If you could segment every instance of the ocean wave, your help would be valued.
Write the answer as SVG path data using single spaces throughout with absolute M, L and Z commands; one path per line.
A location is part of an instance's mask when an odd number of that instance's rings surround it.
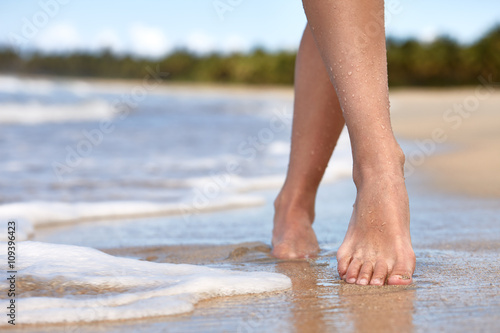
M 97 202 L 85 202 L 69 203 L 36 201 L 5 204 L 0 206 L 0 219 L 5 221 L 10 220 L 16 221 L 17 240 L 25 240 L 32 236 L 34 227 L 61 224 L 68 224 L 81 221 L 134 218 L 154 216 L 177 215 L 184 214 L 188 219 L 191 215 L 212 211 L 256 206 L 264 204 L 264 200 L 256 196 L 235 195 L 213 199 L 201 195 L 181 202 L 171 203 L 161 203 L 142 201 L 119 201 Z M 0 236 L 0 240 L 6 241 L 8 235 L 5 233 Z
M 52 93 L 55 89 L 57 85 L 54 80 L 47 79 L 33 78 L 28 78 L 16 76 L 0 75 L 0 92 L 12 94 L 20 93 L 34 95 L 47 95 Z
M 42 104 L 37 102 L 23 103 L 4 103 L 0 104 L 0 123 L 5 124 L 18 124 L 33 125 L 45 123 L 54 123 L 73 122 L 86 121 L 107 120 L 112 118 L 116 112 L 112 106 L 107 102 L 103 100 L 93 100 L 78 104 Z
M 183 264 L 156 263 L 112 256 L 92 248 L 75 246 L 26 241 L 17 243 L 17 252 L 22 253 L 16 262 L 17 278 L 25 285 L 31 286 L 32 291 L 20 290 L 15 303 L 17 311 L 16 324 L 47 324 L 136 319 L 185 313 L 193 310 L 195 304 L 201 300 L 215 297 L 269 292 L 285 290 L 291 287 L 291 279 L 279 273 L 233 271 Z M 7 271 L 7 255 L 3 252 L 0 256 L 2 268 Z M 2 283 L 0 289 L 3 295 L 7 295 L 8 283 Z M 10 304 L 7 299 L 1 299 L 4 310 Z M 2 320 L 0 326 L 9 326 L 7 320 Z

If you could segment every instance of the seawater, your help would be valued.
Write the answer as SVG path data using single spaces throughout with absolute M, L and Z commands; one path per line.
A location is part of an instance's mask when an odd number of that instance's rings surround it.
M 0 75 L 0 157 L 0 220 L 16 220 L 16 266 L 18 281 L 16 301 L 20 309 L 17 319 L 18 324 L 70 323 L 144 318 L 189 312 L 199 300 L 213 297 L 286 290 L 292 285 L 285 275 L 275 273 L 234 271 L 202 266 L 156 263 L 112 256 L 91 248 L 104 243 L 81 246 L 29 241 L 39 236 L 40 227 L 53 224 L 77 226 L 77 222 L 95 223 L 96 228 L 86 240 L 97 239 L 107 230 L 98 221 L 114 219 L 118 223 L 149 216 L 176 215 L 175 221 L 188 224 L 180 216 L 202 213 L 206 211 L 263 205 L 268 199 L 258 191 L 265 189 L 278 189 L 282 184 L 288 161 L 290 143 L 292 98 L 278 95 L 160 87 L 139 98 L 134 97 L 135 84 L 115 83 L 93 83 L 76 80 L 34 79 Z M 327 171 L 326 180 L 335 180 L 351 173 L 348 139 L 344 134 L 340 141 L 336 164 Z M 7 305 L 5 283 L 0 286 L 2 307 Z M 120 246 L 120 240 L 108 233 L 106 243 Z M 6 270 L 7 254 L 1 253 L 0 258 L 2 269 Z M 63 243 L 78 243 L 75 238 L 66 238 Z M 0 240 L 7 241 L 7 231 L 0 233 Z M 196 229 L 196 220 L 189 224 Z
M 197 213 L 209 210 L 261 205 L 264 200 L 254 194 L 256 190 L 281 187 L 287 167 L 291 133 L 292 96 L 267 93 L 256 93 L 167 87 L 159 87 L 138 98 L 135 92 L 138 85 L 121 83 L 92 83 L 77 80 L 31 79 L 0 75 L 0 155 L 3 159 L 0 165 L 0 217 L 21 219 L 25 234 L 29 235 L 34 225 L 61 223 L 105 218 Z M 334 159 L 325 176 L 325 180 L 334 180 L 350 174 L 352 165 L 347 135 L 343 134 L 339 142 Z

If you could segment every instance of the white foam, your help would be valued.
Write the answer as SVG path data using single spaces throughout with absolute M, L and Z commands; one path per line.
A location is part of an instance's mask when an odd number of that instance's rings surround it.
M 19 240 L 26 240 L 33 232 L 33 226 L 74 223 L 74 221 L 142 217 L 181 214 L 194 214 L 208 211 L 255 206 L 265 204 L 261 197 L 237 195 L 239 196 L 224 197 L 209 201 L 205 204 L 200 204 L 196 201 L 187 201 L 175 203 L 159 203 L 143 201 L 120 201 L 67 203 L 39 201 L 12 203 L 0 205 L 0 219 L 7 220 L 15 220 L 19 231 L 16 237 Z M 0 240 L 7 240 L 7 233 L 0 233 Z
M 0 92 L 11 93 L 28 93 L 34 95 L 47 95 L 53 92 L 56 86 L 55 82 L 52 80 L 44 79 L 36 78 L 38 79 L 13 76 L 8 76 L 0 75 Z
M 31 125 L 45 123 L 59 123 L 66 122 L 89 121 L 111 119 L 115 112 L 112 106 L 104 100 L 93 100 L 85 103 L 64 105 L 54 104 L 41 104 L 36 102 L 26 103 L 4 103 L 0 105 L 0 123 L 15 124 L 24 124 Z
M 91 248 L 75 246 L 26 241 L 17 243 L 17 276 L 31 279 L 42 288 L 74 287 L 92 290 L 100 290 L 98 295 L 80 294 L 57 297 L 17 297 L 16 302 L 18 312 L 16 318 L 17 324 L 29 324 L 87 322 L 106 320 L 115 320 L 134 319 L 176 314 L 192 311 L 195 304 L 200 300 L 214 297 L 280 291 L 291 287 L 291 280 L 284 275 L 275 273 L 231 271 L 192 265 L 156 263 L 112 256 Z M 0 254 L 2 269 L 7 270 L 6 264 L 7 260 L 5 251 Z M 6 293 L 7 284 L 1 283 L 0 291 Z M 8 326 L 7 320 L 1 320 L 0 326 Z M 2 300 L 2 308 L 5 309 L 8 300 Z

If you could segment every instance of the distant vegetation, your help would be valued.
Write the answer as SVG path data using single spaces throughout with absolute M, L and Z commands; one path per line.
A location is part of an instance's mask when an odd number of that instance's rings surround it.
M 216 53 L 205 55 L 197 55 L 184 50 L 178 50 L 158 60 L 115 55 L 108 51 L 98 53 L 45 54 L 37 53 L 21 55 L 10 49 L 0 49 L 0 72 L 4 73 L 32 75 L 71 76 L 101 78 L 142 78 L 147 75 L 146 67 L 159 69 L 170 74 L 164 80 L 191 82 L 204 82 L 293 85 L 295 52 L 267 52 L 261 49 L 257 49 L 247 54 L 235 53 L 227 55 Z M 476 42 L 470 45 L 461 45 L 451 38 L 441 37 L 430 43 L 423 43 L 413 39 L 403 40 L 388 39 L 387 44 L 388 53 L 389 83 L 393 86 L 435 86 L 476 84 L 479 74 L 489 78 L 491 74 L 494 81 L 500 81 L 500 26 L 497 26 Z

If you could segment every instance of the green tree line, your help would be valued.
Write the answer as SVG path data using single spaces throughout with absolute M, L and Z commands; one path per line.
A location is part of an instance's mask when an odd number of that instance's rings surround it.
M 155 60 L 134 57 L 130 55 L 116 55 L 108 50 L 97 53 L 74 52 L 67 54 L 44 54 L 36 52 L 25 54 L 20 54 L 9 48 L 1 48 L 0 53 L 0 72 L 14 74 L 133 79 L 142 78 L 147 75 L 147 68 L 157 68 L 170 74 L 164 79 L 173 81 L 291 85 L 293 82 L 296 53 L 287 51 L 269 52 L 262 49 L 256 49 L 248 53 L 244 53 L 198 55 L 185 50 L 177 50 L 160 59 Z M 389 82 L 390 86 L 435 86 L 476 84 L 479 75 L 487 77 L 492 76 L 494 81 L 499 81 L 500 59 L 500 26 L 496 26 L 473 44 L 463 45 L 448 37 L 441 37 L 429 43 L 420 42 L 414 39 L 400 40 L 388 38 L 387 43 Z

